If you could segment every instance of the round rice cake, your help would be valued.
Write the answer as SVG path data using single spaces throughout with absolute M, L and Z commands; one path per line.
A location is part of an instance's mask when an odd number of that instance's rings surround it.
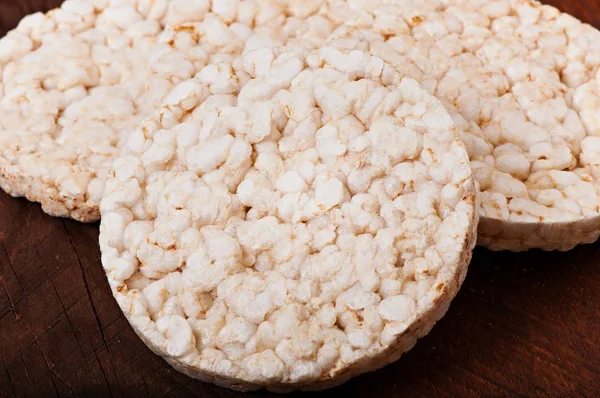
M 180 84 L 171 92 L 160 110 L 144 121 L 130 137 L 126 154 L 116 160 L 109 174 L 101 207 L 100 241 L 102 262 L 115 298 L 136 332 L 155 353 L 164 357 L 172 366 L 189 376 L 238 390 L 268 389 L 278 391 L 325 389 L 398 359 L 443 316 L 464 279 L 476 239 L 476 190 L 467 154 L 451 118 L 439 101 L 374 55 L 328 47 L 312 51 L 296 48 L 259 49 L 245 54 L 240 70 L 233 64 L 223 62 L 206 66 L 192 79 Z
M 99 205 L 107 172 L 112 162 L 118 156 L 129 133 L 135 129 L 144 117 L 159 107 L 167 93 L 177 84 L 192 77 L 207 63 L 240 55 L 247 45 L 258 47 L 283 44 L 274 39 L 290 29 L 281 29 L 288 19 L 296 27 L 299 19 L 273 1 L 173 0 L 67 0 L 59 8 L 44 14 L 38 13 L 25 17 L 16 28 L 0 40 L 0 184 L 7 193 L 41 203 L 44 211 L 55 216 L 70 217 L 83 222 L 97 221 L 100 215 Z M 314 24 L 299 32 L 311 37 L 307 31 Z M 296 7 L 296 11 L 302 13 L 304 7 Z
M 568 250 L 578 244 L 595 242 L 600 234 L 600 98 L 599 90 L 600 34 L 597 30 L 552 7 L 528 0 L 438 0 L 411 2 L 397 0 L 353 1 L 329 0 L 320 12 L 339 27 L 329 38 L 330 45 L 367 50 L 389 62 L 408 76 L 419 80 L 427 90 L 438 98 L 452 115 L 469 153 L 474 174 L 480 189 L 480 210 L 479 243 L 492 249 L 520 251 L 535 248 L 550 250 Z

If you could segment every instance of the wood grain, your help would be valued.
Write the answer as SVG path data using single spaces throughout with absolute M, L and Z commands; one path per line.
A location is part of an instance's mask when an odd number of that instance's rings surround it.
M 325 397 L 340 393 L 350 397 L 451 397 L 455 396 L 594 397 L 600 395 L 600 243 L 560 254 L 531 251 L 524 254 L 494 253 L 481 249 L 476 251 L 465 285 L 449 311 L 428 336 L 398 362 L 379 371 L 356 378 L 340 388 L 311 396 Z M 130 396 L 186 396 L 231 398 L 244 396 L 193 380 L 176 372 L 143 345 L 121 314 L 108 288 L 99 260 L 97 225 L 84 225 L 43 215 L 38 205 L 0 195 L 0 397 L 79 396 L 85 397 Z M 0 1 L 0 30 L 4 32 L 14 26 L 27 13 L 46 10 L 58 4 L 59 0 Z M 548 2 L 600 27 L 600 3 L 596 0 L 554 0 Z M 258 392 L 255 397 L 274 396 Z

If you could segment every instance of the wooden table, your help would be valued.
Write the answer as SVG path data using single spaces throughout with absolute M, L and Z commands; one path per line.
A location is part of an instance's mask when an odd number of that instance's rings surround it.
M 396 363 L 376 372 L 356 378 L 340 388 L 312 396 L 328 397 L 337 392 L 349 397 L 517 396 L 600 397 L 600 243 L 564 253 L 545 253 L 534 251 L 523 254 L 495 253 L 482 249 L 476 251 L 466 282 L 447 314 L 426 338 Z M 136 336 L 121 313 L 109 290 L 100 262 L 97 225 L 85 225 L 44 215 L 38 205 L 0 195 L 0 397 L 21 396 L 184 396 L 211 397 L 239 397 L 243 395 L 192 380 L 171 369 L 163 360 L 151 353 Z M 56 6 L 61 0 L 0 0 L 0 30 L 13 28 L 24 14 Z M 554 0 L 548 2 L 600 27 L 600 2 L 596 0 Z M 272 394 L 256 393 L 256 398 Z

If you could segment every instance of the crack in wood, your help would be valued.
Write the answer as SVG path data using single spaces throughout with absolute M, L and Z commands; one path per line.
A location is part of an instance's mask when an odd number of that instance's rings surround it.
M 24 293 L 26 293 L 26 291 L 23 284 L 18 275 L 11 260 L 9 256 L 9 254 L 3 242 L 0 241 L 0 247 L 2 247 L 2 249 L 6 257 L 8 264 L 11 269 L 23 292 Z M 8 297 L 9 296 L 8 289 L 6 292 Z
M 53 376 L 63 384 L 66 385 L 69 390 L 75 395 L 76 395 L 73 389 L 68 382 L 64 381 L 53 369 L 55 365 L 51 364 L 45 353 L 42 349 L 39 343 L 37 338 L 25 320 L 26 319 L 21 319 L 21 321 L 33 339 L 34 343 L 40 352 L 48 370 Z M 55 385 L 57 395 L 61 396 L 60 395 L 56 386 Z
M 2 364 L 2 366 L 5 370 L 6 376 L 8 380 L 10 388 L 15 396 L 17 395 L 16 392 L 15 388 L 14 388 L 12 379 L 10 375 L 9 369 L 5 362 L 4 363 L 4 359 L 2 355 L 0 355 L 0 361 Z
M 57 397 L 60 397 L 61 395 L 56 384 L 55 378 L 61 380 L 51 371 L 50 370 L 51 376 L 51 380 L 56 393 Z
M 112 361 L 111 352 L 99 317 L 98 312 L 93 301 L 89 285 L 81 259 L 67 227 L 64 221 L 65 220 L 61 220 L 62 224 L 67 236 L 70 245 L 76 257 L 78 266 L 79 266 L 84 283 L 86 293 L 93 311 L 95 319 L 101 335 L 103 343 L 109 355 L 109 362 L 116 377 L 115 378 L 119 392 L 122 396 L 122 392 L 119 380 L 114 370 L 115 367 Z M 110 385 L 106 385 L 108 386 L 110 392 Z
M 108 378 L 104 370 L 95 347 L 93 347 L 93 351 L 101 372 L 104 380 L 109 391 L 111 397 L 114 397 L 112 390 L 109 383 Z M 110 353 L 108 353 L 109 355 L 110 357 Z
M 25 361 L 22 350 L 21 349 L 19 353 L 24 366 L 27 377 L 29 378 L 33 377 L 30 374 L 29 370 Z
M 147 384 L 146 380 L 144 376 L 143 369 L 140 373 L 145 389 L 149 397 L 150 395 L 150 391 Z
M 75 327 L 73 323 L 66 307 L 54 282 L 53 278 L 49 277 L 49 275 L 44 265 L 42 268 L 53 289 L 60 304 L 62 309 L 62 312 L 65 316 L 73 333 L 76 342 L 80 352 L 82 359 L 86 357 L 76 332 Z M 40 255 L 36 246 L 35 250 L 41 261 Z M 60 322 L 60 317 L 56 320 Z
M 12 312 L 16 320 L 20 320 L 20 315 L 16 312 L 15 305 L 12 301 L 12 299 L 8 292 L 8 290 L 4 280 L 1 276 L 0 278 L 0 285 L 2 285 L 2 287 L 8 300 L 8 303 L 10 308 L 10 312 Z

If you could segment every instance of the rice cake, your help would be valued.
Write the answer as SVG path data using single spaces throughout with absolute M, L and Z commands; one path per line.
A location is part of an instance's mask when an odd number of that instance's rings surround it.
M 469 152 L 475 177 L 481 190 L 479 243 L 492 249 L 520 251 L 535 248 L 550 250 L 568 250 L 578 244 L 595 242 L 600 234 L 600 168 L 600 100 L 597 75 L 600 63 L 600 33 L 595 29 L 552 7 L 528 0 L 503 0 L 351 1 L 330 0 L 320 12 L 339 26 L 329 39 L 331 45 L 367 50 L 389 62 L 408 76 L 420 80 L 425 88 L 439 99 L 452 115 Z
M 44 211 L 54 216 L 69 217 L 85 222 L 97 221 L 100 215 L 99 206 L 106 175 L 112 162 L 119 154 L 128 136 L 150 112 L 157 109 L 168 92 L 178 83 L 190 78 L 208 62 L 241 54 L 247 44 L 260 47 L 271 44 L 271 37 L 279 35 L 280 26 L 286 19 L 283 8 L 268 0 L 248 1 L 166 0 L 68 0 L 59 8 L 44 14 L 38 13 L 25 17 L 16 29 L 0 40 L 0 181 L 1 188 L 13 196 L 22 196 L 41 203 Z
M 190 376 L 237 390 L 317 390 L 339 385 L 355 375 L 381 367 L 399 358 L 442 317 L 463 281 L 476 239 L 476 190 L 467 154 L 451 118 L 439 101 L 378 58 L 361 52 L 326 47 L 312 51 L 296 48 L 251 50 L 240 62 L 211 64 L 173 90 L 161 108 L 142 123 L 129 139 L 126 154 L 116 160 L 109 174 L 101 207 L 100 241 L 102 262 L 115 298 L 136 332 L 155 353 L 164 357 L 173 367 Z

